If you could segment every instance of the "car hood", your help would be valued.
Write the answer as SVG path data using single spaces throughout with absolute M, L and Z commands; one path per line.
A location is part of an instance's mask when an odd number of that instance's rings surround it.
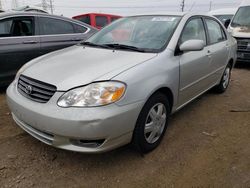
M 250 38 L 250 27 L 235 27 L 237 28 L 232 28 L 232 35 L 233 37 L 246 38 Z
M 96 48 L 79 46 L 74 46 L 69 48 L 51 53 L 35 60 L 29 65 L 27 69 L 22 72 L 22 74 L 40 81 L 55 85 L 58 91 L 65 91 L 75 87 L 88 84 L 95 81 L 105 80 L 109 80 L 120 73 L 130 68 L 146 61 L 158 55 L 157 54 L 151 53 L 144 53 L 127 51 Z

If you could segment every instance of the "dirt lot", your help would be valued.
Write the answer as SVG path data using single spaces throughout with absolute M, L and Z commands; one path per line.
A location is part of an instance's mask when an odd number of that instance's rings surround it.
M 10 116 L 6 102 L 5 95 L 3 91 L 0 95 L 0 187 L 121 187 L 236 187 L 250 187 L 250 83 L 250 66 L 238 68 L 233 71 L 231 86 L 225 94 L 219 95 L 209 92 L 198 99 L 173 116 L 170 121 L 170 125 L 160 147 L 155 151 L 143 157 L 133 150 L 128 146 L 119 149 L 108 153 L 96 155 L 88 155 L 55 149 L 40 142 L 28 135 L 15 125 Z

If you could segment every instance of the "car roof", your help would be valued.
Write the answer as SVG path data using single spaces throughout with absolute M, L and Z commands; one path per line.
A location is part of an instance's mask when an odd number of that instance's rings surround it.
M 245 6 L 250 6 L 250 0 L 243 0 L 240 5 L 240 7 Z
M 225 8 L 223 9 L 219 9 L 210 11 L 209 14 L 214 15 L 226 15 L 230 14 L 234 15 L 236 13 L 237 9 L 238 8 Z
M 46 13 L 35 12 L 31 12 L 15 11 L 7 11 L 9 12 L 4 12 L 0 14 L 0 19 L 5 17 L 16 16 L 44 16 L 48 17 L 61 19 L 71 21 L 69 22 L 74 22 L 78 24 L 86 26 L 94 30 L 96 30 L 96 29 L 89 25 L 77 20 L 69 18 L 63 16 L 53 15 Z
M 194 16 L 212 16 L 207 13 L 201 12 L 202 13 L 192 12 L 153 12 L 151 13 L 141 13 L 130 15 L 133 16 L 159 16 L 157 15 L 162 16 L 178 16 L 182 17 L 187 16 L 189 17 Z

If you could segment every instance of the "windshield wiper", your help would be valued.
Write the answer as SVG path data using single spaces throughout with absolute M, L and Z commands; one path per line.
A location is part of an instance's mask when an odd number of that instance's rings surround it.
M 147 52 L 147 50 L 133 46 L 122 44 L 114 43 L 111 43 L 107 44 L 102 44 L 104 45 L 114 49 L 124 49 L 133 51 L 142 52 Z
M 84 45 L 96 47 L 109 48 L 109 49 L 112 48 L 104 44 L 98 44 L 90 42 L 83 42 L 79 44 Z

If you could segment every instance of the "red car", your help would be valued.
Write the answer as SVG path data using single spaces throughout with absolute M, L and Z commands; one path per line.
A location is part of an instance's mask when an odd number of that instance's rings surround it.
M 93 13 L 87 13 L 89 14 L 84 14 L 72 17 L 75 19 L 81 21 L 94 27 L 98 29 L 100 29 L 114 21 L 120 18 L 121 18 L 121 16 L 109 14 Z

